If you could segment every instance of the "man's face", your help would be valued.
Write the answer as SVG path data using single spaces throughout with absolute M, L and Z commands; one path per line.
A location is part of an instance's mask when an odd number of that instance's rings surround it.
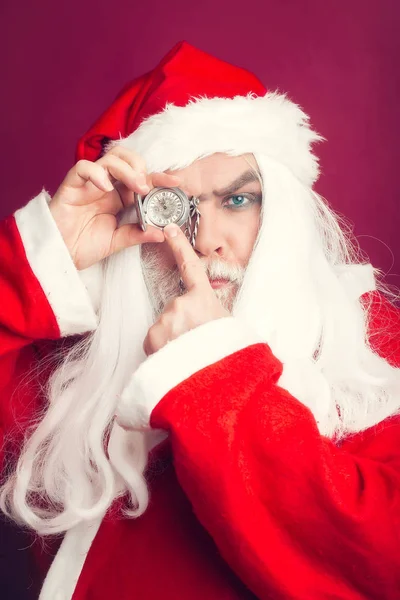
M 190 197 L 194 196 L 201 200 L 198 207 L 201 215 L 195 247 L 196 253 L 201 260 L 209 278 L 212 287 L 226 309 L 231 311 L 256 239 L 259 227 L 262 196 L 261 184 L 256 161 L 251 154 L 234 157 L 219 153 L 197 161 L 184 169 L 169 172 L 179 176 L 181 180 L 180 188 Z M 143 270 L 155 313 L 160 314 L 167 303 L 180 294 L 179 282 L 180 276 L 173 256 L 166 242 L 157 244 L 149 243 L 142 246 Z

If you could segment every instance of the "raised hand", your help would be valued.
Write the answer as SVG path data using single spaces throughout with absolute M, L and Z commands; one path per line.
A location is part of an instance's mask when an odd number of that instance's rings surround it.
M 147 175 L 144 159 L 134 152 L 120 147 L 115 147 L 95 162 L 81 160 L 69 171 L 51 201 L 49 207 L 55 221 L 68 248 L 75 265 L 79 269 L 84 269 L 112 254 L 127 247 L 148 242 L 163 242 L 165 238 L 162 231 L 152 226 L 147 226 L 147 231 L 143 232 L 138 224 L 128 224 L 118 227 L 117 214 L 124 208 L 131 206 L 134 202 L 134 192 L 144 195 L 157 186 L 166 186 L 173 187 L 179 185 L 180 181 L 178 177 L 163 173 Z
M 164 312 L 149 330 L 143 344 L 146 355 L 152 354 L 160 349 L 168 343 L 186 332 L 212 320 L 231 316 L 229 312 L 223 307 L 210 284 L 209 280 L 200 260 L 184 234 L 178 226 L 171 224 L 164 229 L 165 237 L 168 244 L 172 251 L 187 293 L 172 300 L 166 307 Z

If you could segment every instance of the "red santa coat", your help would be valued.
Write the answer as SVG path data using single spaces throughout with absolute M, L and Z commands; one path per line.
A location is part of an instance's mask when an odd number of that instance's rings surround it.
M 145 362 L 134 376 L 135 392 L 145 394 L 151 427 L 168 431 L 170 436 L 152 451 L 147 473 L 151 494 L 150 506 L 143 516 L 134 520 L 122 519 L 117 510 L 110 511 L 100 524 L 79 527 L 66 535 L 49 577 L 43 598 L 83 600 L 186 598 L 194 599 L 296 599 L 394 600 L 400 597 L 400 417 L 393 417 L 360 434 L 354 435 L 339 446 L 320 434 L 311 411 L 276 384 L 283 368 L 266 344 L 243 342 L 243 346 L 176 382 L 167 375 L 157 388 L 146 395 L 146 383 L 168 353 L 181 352 L 191 335 L 191 343 L 206 336 L 214 346 L 220 344 L 226 349 L 226 339 L 238 325 L 229 319 L 208 324 L 181 337 L 181 347 L 173 342 Z M 53 351 L 65 333 L 80 333 L 96 320 L 84 288 L 50 218 L 42 196 L 0 225 L 0 345 L 1 427 L 8 440 L 15 421 L 29 421 L 33 407 L 41 402 L 37 381 L 23 382 L 27 372 Z M 366 298 L 374 304 L 370 338 L 377 351 L 395 364 L 400 364 L 400 314 L 375 291 Z M 76 285 L 74 298 L 63 298 L 59 288 Z M 35 218 L 41 225 L 41 235 L 34 233 Z M 55 261 L 44 269 L 45 260 Z M 45 220 L 48 235 L 42 235 Z

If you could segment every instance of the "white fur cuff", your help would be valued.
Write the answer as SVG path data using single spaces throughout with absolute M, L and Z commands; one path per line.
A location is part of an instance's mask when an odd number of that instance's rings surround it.
M 198 371 L 248 346 L 262 341 L 259 336 L 247 328 L 237 318 L 229 317 L 209 322 L 182 335 L 151 356 L 137 369 L 121 396 L 116 416 L 119 424 L 124 427 L 134 429 L 148 429 L 151 412 L 166 393 Z
M 62 336 L 84 333 L 95 329 L 97 325 L 97 318 L 87 290 L 82 281 L 48 207 L 50 197 L 44 189 L 39 195 L 22 208 L 17 211 L 14 216 L 31 268 L 38 280 L 56 317 Z

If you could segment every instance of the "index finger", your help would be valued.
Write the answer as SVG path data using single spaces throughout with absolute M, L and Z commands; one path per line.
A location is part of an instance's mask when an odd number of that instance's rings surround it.
M 207 286 L 211 288 L 207 275 L 199 258 L 195 252 L 186 236 L 178 226 L 174 224 L 169 224 L 164 229 L 164 234 L 167 242 L 173 254 L 181 276 L 187 290 Z

